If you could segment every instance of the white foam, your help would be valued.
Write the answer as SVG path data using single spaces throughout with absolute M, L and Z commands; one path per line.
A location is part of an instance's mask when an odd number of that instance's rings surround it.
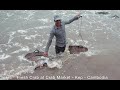
M 57 61 L 52 61 L 51 63 L 50 60 L 47 64 L 49 68 L 55 68 L 55 67 L 59 69 L 63 68 L 62 67 L 62 61 L 60 60 L 55 60 Z
M 74 40 L 71 39 L 70 42 L 73 43 L 74 43 Z
M 24 46 L 26 47 L 22 47 L 21 51 L 27 51 L 28 52 L 30 50 L 28 46 Z
M 9 36 L 8 44 L 11 42 L 14 37 L 13 36 L 16 32 L 15 30 L 14 32 L 10 32 L 8 33 L 10 37 Z
M 29 39 L 34 38 L 39 35 L 37 34 L 34 35 L 26 36 L 25 39 Z
M 88 50 L 90 51 L 83 53 L 87 56 L 97 55 L 102 51 L 97 50 Z
M 93 49 L 95 47 L 90 47 Z
M 103 33 L 106 34 L 106 32 Z
M 45 46 L 42 48 L 45 49 L 47 47 Z
M 85 39 L 83 44 L 83 41 L 82 40 L 78 40 L 74 41 L 75 40 L 70 39 L 70 45 L 79 45 L 84 44 L 84 45 L 85 47 L 88 43 L 87 39 L 86 41 Z M 68 37 L 68 39 L 69 39 L 69 38 Z
M 6 55 L 5 53 L 1 55 L 0 54 L 0 59 L 3 60 L 8 58 L 12 56 L 10 55 Z
M 38 19 L 38 20 L 46 23 L 50 20 L 47 19 Z
M 42 46 L 44 44 L 40 43 L 33 43 L 35 49 L 36 48 L 39 46 Z
M 40 57 L 38 62 L 34 65 L 35 67 L 42 66 L 43 66 L 44 63 L 47 63 L 49 69 L 50 68 L 56 68 L 61 69 L 62 67 L 62 62 L 59 58 L 59 60 L 55 60 L 55 59 L 51 61 L 50 59 L 49 61 L 49 58 L 43 56 L 41 57 Z
M 22 55 L 18 56 L 18 58 L 20 61 L 24 61 L 23 60 L 27 61 L 27 59 L 23 56 L 25 55 Z
M 15 31 L 11 32 L 9 32 L 10 37 L 11 36 L 15 34 L 17 32 Z
M 15 46 L 21 46 L 19 47 L 23 46 L 21 44 L 17 42 L 17 43 L 12 44 Z
M 7 16 L 10 17 L 15 14 L 13 13 L 7 13 Z
M 29 39 L 28 40 L 32 38 L 28 36 L 26 36 L 25 39 Z
M 39 34 L 34 34 L 36 35 L 30 35 L 30 37 L 34 38 Z
M 16 32 L 23 34 L 27 33 L 27 31 L 25 30 L 19 30 Z
M 35 27 L 35 29 L 40 29 L 49 28 L 51 26 L 41 26 L 39 27 Z
M 76 31 L 76 35 L 79 35 L 79 31 Z
M 20 12 L 27 15 L 28 16 L 24 17 L 20 16 L 21 19 L 30 20 L 33 16 L 35 12 L 36 11 L 30 11 L 27 10 Z
M 31 49 L 27 46 L 23 47 L 21 45 L 22 49 L 17 50 L 11 53 L 13 54 L 14 53 L 18 53 L 22 51 L 27 51 L 27 52 Z

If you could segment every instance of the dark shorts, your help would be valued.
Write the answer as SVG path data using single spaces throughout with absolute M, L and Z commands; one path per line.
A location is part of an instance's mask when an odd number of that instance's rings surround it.
M 63 53 L 65 50 L 66 46 L 62 47 L 55 46 L 56 55 L 57 53 L 58 55 L 61 51 Z

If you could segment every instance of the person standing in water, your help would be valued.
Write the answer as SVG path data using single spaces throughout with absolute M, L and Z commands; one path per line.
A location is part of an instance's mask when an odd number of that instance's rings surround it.
M 56 41 L 55 48 L 56 55 L 64 52 L 66 47 L 66 43 L 67 45 L 66 40 L 66 36 L 65 25 L 69 24 L 76 20 L 77 20 L 81 17 L 79 13 L 78 15 L 77 15 L 71 19 L 67 21 L 62 21 L 59 15 L 55 15 L 54 18 L 54 20 L 55 24 L 50 32 L 50 35 L 45 49 L 44 56 L 47 57 L 48 55 L 49 48 L 52 42 L 52 40 L 54 37 L 55 36 L 56 37 Z

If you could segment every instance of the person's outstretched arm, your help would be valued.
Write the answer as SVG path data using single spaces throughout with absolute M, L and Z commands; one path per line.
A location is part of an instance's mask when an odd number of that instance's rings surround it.
M 79 13 L 78 15 L 77 15 L 71 19 L 67 21 L 64 21 L 65 25 L 68 24 L 72 23 L 73 21 L 77 20 L 81 17 Z

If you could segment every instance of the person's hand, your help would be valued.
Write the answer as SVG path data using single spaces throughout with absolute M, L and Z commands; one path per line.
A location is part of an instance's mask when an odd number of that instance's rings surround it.
M 48 57 L 48 52 L 44 52 L 44 57 Z

